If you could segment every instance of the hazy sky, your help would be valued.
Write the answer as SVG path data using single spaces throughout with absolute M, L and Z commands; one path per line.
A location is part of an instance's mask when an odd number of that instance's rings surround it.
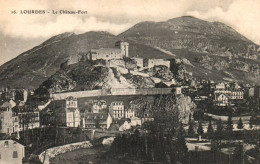
M 260 0 L 171 0 L 85 0 L 0 0 L 0 65 L 27 50 L 39 44 L 50 37 L 65 32 L 69 32 L 82 33 L 93 30 L 98 31 L 107 31 L 114 34 L 118 34 L 122 32 L 137 23 L 143 21 L 164 21 L 176 17 L 185 15 L 189 15 L 209 21 L 220 21 L 230 26 L 254 42 L 260 43 Z M 85 15 L 57 14 L 58 15 L 49 14 L 37 15 L 19 14 L 21 10 L 44 10 L 48 11 L 57 10 L 63 10 L 74 11 L 81 10 L 89 12 Z M 18 14 L 11 14 L 12 10 L 16 10 Z

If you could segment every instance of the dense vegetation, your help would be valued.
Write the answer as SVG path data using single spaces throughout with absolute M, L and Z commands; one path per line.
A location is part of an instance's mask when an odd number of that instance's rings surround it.
M 179 162 L 183 163 L 187 163 L 187 159 L 186 156 L 188 152 L 186 145 L 184 136 L 186 135 L 181 123 L 177 130 L 177 134 L 174 130 L 165 134 L 163 133 L 161 128 L 154 124 L 150 124 L 149 130 L 150 131 L 146 133 L 142 131 L 140 133 L 137 129 L 133 134 L 125 134 L 117 136 L 114 141 L 109 152 L 109 154 L 115 158 L 119 158 L 123 156 L 127 159 L 135 159 L 135 161 L 141 160 L 148 161 L 154 161 L 166 163 L 175 163 Z M 174 134 L 177 135 L 173 140 L 172 138 Z

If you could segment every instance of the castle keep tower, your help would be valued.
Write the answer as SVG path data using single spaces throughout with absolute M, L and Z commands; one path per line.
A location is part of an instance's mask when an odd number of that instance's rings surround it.
M 129 43 L 121 41 L 119 41 L 115 43 L 115 47 L 119 49 L 121 49 L 122 53 L 122 54 L 124 57 L 128 57 L 129 55 L 128 56 L 128 51 Z

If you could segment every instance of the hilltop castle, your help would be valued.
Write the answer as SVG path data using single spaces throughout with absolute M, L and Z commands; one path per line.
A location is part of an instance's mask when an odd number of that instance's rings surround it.
M 88 60 L 90 60 L 94 61 L 100 59 L 106 60 L 117 59 L 123 59 L 123 57 L 128 57 L 128 51 L 129 43 L 121 41 L 119 41 L 115 43 L 115 48 L 108 48 L 92 49 L 88 52 L 87 57 Z

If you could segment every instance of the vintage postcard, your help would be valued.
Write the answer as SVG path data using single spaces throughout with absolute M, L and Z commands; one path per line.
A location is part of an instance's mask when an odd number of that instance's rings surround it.
M 260 0 L 254 0 L 103 0 L 0 0 L 0 164 L 204 164 L 260 164 Z

